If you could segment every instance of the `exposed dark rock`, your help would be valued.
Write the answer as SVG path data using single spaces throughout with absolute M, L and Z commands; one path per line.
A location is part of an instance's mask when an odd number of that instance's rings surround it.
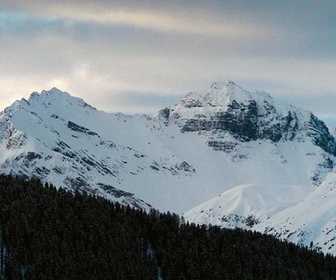
M 319 146 L 324 150 L 336 156 L 336 143 L 334 137 L 330 134 L 328 129 L 324 123 L 324 122 L 320 121 L 315 115 L 311 114 L 309 124 L 309 128 L 308 136 L 311 136 L 315 145 Z
M 109 140 L 105 141 L 106 140 L 101 140 L 99 143 L 99 144 L 104 146 L 110 149 L 116 148 L 116 144 L 113 142 Z
M 260 220 L 253 215 L 244 216 L 235 214 L 230 214 L 222 216 L 221 221 L 232 227 L 234 227 L 238 225 L 240 223 L 244 225 L 248 228 L 252 228 L 255 225 L 261 222 L 260 221 Z
M 181 164 L 177 164 L 176 163 L 175 168 L 181 171 L 189 172 L 194 173 L 195 171 L 195 170 L 192 166 L 187 163 L 188 162 L 183 161 Z
M 73 158 L 73 159 L 77 157 L 77 155 L 71 151 L 66 151 L 62 153 L 63 155 L 69 158 Z
M 271 118 L 265 118 L 270 114 L 274 112 L 275 108 L 268 103 L 265 103 L 267 109 L 265 115 L 259 112 L 257 104 L 254 100 L 250 100 L 247 105 L 245 104 L 240 104 L 234 100 L 228 107 L 227 111 L 218 113 L 214 116 L 207 119 L 192 119 L 188 120 L 181 130 L 182 132 L 195 131 L 199 131 L 203 130 L 207 131 L 216 130 L 228 131 L 237 139 L 244 142 L 260 139 L 265 139 L 277 142 L 283 137 L 289 140 L 293 139 L 298 128 L 296 115 L 289 111 L 287 116 L 282 118 L 278 115 L 275 115 L 277 118 L 275 123 Z M 215 146 L 215 143 L 209 141 L 210 146 Z
M 26 160 L 31 161 L 35 159 L 40 159 L 43 157 L 39 154 L 34 152 L 28 152 L 26 156 L 25 155 Z
M 57 174 L 63 174 L 64 172 L 62 168 L 58 166 L 55 167 L 51 169 Z
M 201 101 L 197 99 L 192 99 L 186 98 L 181 101 L 181 104 L 186 108 L 202 107 L 203 105 Z M 191 92 L 190 94 L 186 95 L 188 96 L 192 94 Z
M 256 140 L 258 135 L 258 128 L 257 124 L 258 118 L 258 113 L 256 103 L 255 101 L 250 101 L 248 105 L 238 104 L 235 100 L 228 106 L 228 110 L 224 112 L 220 112 L 213 116 L 207 119 L 192 119 L 188 120 L 184 126 L 182 127 L 181 132 L 197 131 L 206 130 L 204 131 L 219 130 L 223 130 L 231 132 L 233 136 L 242 141 L 247 141 Z
M 251 214 L 244 218 L 242 222 L 249 228 L 251 228 L 255 225 L 261 222 L 260 221 L 260 220 L 253 215 Z
M 35 168 L 33 173 L 36 174 L 38 174 L 42 179 L 45 175 L 46 177 L 50 172 L 50 170 L 45 167 L 37 167 Z
M 86 180 L 79 176 L 74 178 L 66 177 L 67 178 L 63 181 L 66 185 L 66 186 L 75 191 L 76 190 L 85 191 L 89 193 L 94 194 L 94 191 L 90 186 Z
M 150 166 L 150 168 L 156 171 L 159 171 L 159 169 L 160 171 L 159 166 L 157 162 L 153 162 Z
M 62 151 L 59 147 L 55 147 L 51 149 L 53 150 L 53 151 L 58 153 L 62 153 Z
M 305 124 L 305 127 L 300 128 L 297 113 L 293 110 L 289 110 L 287 115 L 283 115 L 277 111 L 275 107 L 266 100 L 261 104 L 253 100 L 246 101 L 245 103 L 239 103 L 233 99 L 225 111 L 217 113 L 208 117 L 197 117 L 196 115 L 192 118 L 187 120 L 183 126 L 180 132 L 211 131 L 215 133 L 228 132 L 235 138 L 240 141 L 245 142 L 257 140 L 269 140 L 273 142 L 278 142 L 282 140 L 287 140 L 292 141 L 297 136 L 299 131 L 305 130 L 306 135 L 311 137 L 314 144 L 320 147 L 327 152 L 336 155 L 336 143 L 334 137 L 330 134 L 326 125 L 315 116 L 311 114 L 309 122 Z M 215 140 L 208 141 L 208 145 L 217 150 L 230 151 L 235 147 L 226 142 Z
M 135 194 L 129 193 L 131 192 L 126 192 L 119 189 L 117 189 L 114 187 L 113 186 L 100 183 L 96 184 L 102 189 L 108 193 L 112 195 L 117 198 L 124 197 L 130 197 L 134 195 Z
M 238 144 L 233 142 L 221 141 L 211 140 L 207 142 L 207 143 L 209 147 L 213 147 L 214 150 L 227 152 L 228 153 L 232 152 L 234 149 Z
M 56 144 L 63 149 L 69 148 L 70 150 L 71 148 L 69 145 L 62 141 L 60 141 Z
M 167 126 L 169 122 L 170 110 L 170 109 L 166 107 L 166 108 L 163 109 L 159 111 L 159 119 L 162 119 L 165 125 Z
M 90 135 L 98 135 L 97 133 L 90 130 L 89 129 L 82 126 L 78 125 L 75 123 L 71 121 L 68 121 L 67 127 L 73 130 L 74 131 L 84 133 Z
M 92 168 L 96 169 L 100 174 L 112 175 L 112 176 L 116 177 L 118 173 L 116 170 L 112 170 L 111 167 L 110 167 L 102 162 L 103 161 L 98 161 L 93 158 L 89 156 L 84 156 L 80 158 L 81 162 L 80 163 L 86 166 L 89 170 Z

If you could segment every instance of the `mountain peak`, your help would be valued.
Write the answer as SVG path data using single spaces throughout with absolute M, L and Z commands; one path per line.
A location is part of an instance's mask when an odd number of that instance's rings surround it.
M 331 154 L 336 155 L 336 143 L 333 137 L 331 136 L 323 122 L 319 120 L 310 112 L 279 101 L 273 98 L 267 93 L 263 91 L 246 91 L 232 81 L 224 83 L 213 83 L 207 92 L 198 92 L 190 93 L 183 98 L 179 103 L 165 111 L 166 120 L 165 123 L 168 124 L 169 119 L 174 122 L 181 128 L 181 132 L 197 132 L 203 135 L 208 135 L 208 145 L 217 149 L 224 149 L 228 145 L 224 140 L 214 140 L 216 136 L 220 139 L 224 136 L 235 141 L 244 142 L 259 140 L 268 140 L 275 142 L 293 140 L 299 141 L 308 136 L 312 142 Z
M 218 95 L 223 95 L 224 92 L 227 100 L 228 99 L 230 101 L 234 100 L 238 102 L 246 102 L 250 100 L 263 100 L 261 101 L 267 100 L 267 102 L 273 102 L 273 99 L 270 94 L 264 91 L 257 91 L 251 92 L 247 91 L 240 86 L 232 80 L 229 80 L 225 82 L 215 82 L 213 83 L 208 91 L 207 96 L 214 98 L 218 97 Z
M 265 99 L 269 103 L 273 104 L 273 100 L 270 95 L 264 92 L 248 92 L 231 80 L 224 82 L 214 82 L 212 84 L 207 92 L 191 92 L 185 96 L 185 97 L 171 109 L 178 114 L 179 117 L 188 118 L 196 115 L 211 116 L 228 110 L 230 106 L 234 106 L 233 104 L 249 105 L 252 100 L 258 103 L 262 103 Z
M 224 82 L 216 82 L 212 83 L 208 91 L 204 93 L 205 92 L 191 92 L 184 97 L 175 107 L 182 107 L 190 109 L 193 108 L 203 108 L 205 111 L 210 112 L 221 111 L 226 110 L 228 105 L 230 105 L 233 101 L 239 103 L 244 104 L 248 104 L 252 100 L 258 101 L 262 101 L 266 99 L 268 102 L 273 103 L 271 96 L 267 93 L 262 91 L 250 92 L 245 90 L 237 84 L 231 80 Z
M 53 94 L 65 94 L 69 95 L 69 93 L 62 91 L 59 89 L 55 87 L 53 87 L 49 90 L 43 90 L 42 93 Z
M 55 87 L 53 87 L 49 90 L 42 90 L 41 93 L 34 91 L 36 92 L 31 93 L 31 94 L 28 101 L 34 98 L 46 96 L 50 97 L 54 97 L 59 98 L 60 96 L 67 97 L 72 97 L 70 94 Z M 75 98 L 74 96 L 73 98 Z
M 80 107 L 88 107 L 92 109 L 97 109 L 88 104 L 82 99 L 71 95 L 67 92 L 59 89 L 55 87 L 54 87 L 49 90 L 42 90 L 41 93 L 35 92 L 33 92 L 30 96 L 28 100 L 29 103 L 33 105 L 34 104 L 38 105 L 41 104 L 45 106 L 51 106 L 60 108 L 63 107 L 67 107 L 70 105 L 77 105 Z
M 232 87 L 239 87 L 239 85 L 238 85 L 232 80 L 227 80 L 225 81 L 217 81 L 213 82 L 210 88 L 218 89 L 222 89 Z

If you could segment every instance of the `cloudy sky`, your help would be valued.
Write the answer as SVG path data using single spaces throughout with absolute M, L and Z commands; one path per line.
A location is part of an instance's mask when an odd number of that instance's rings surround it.
M 232 80 L 247 90 L 264 90 L 281 99 L 298 106 L 311 110 L 318 116 L 327 120 L 336 118 L 336 0 L 285 0 L 281 1 L 265 0 L 200 1 L 196 0 L 143 1 L 79 0 L 0 0 L 0 108 L 10 105 L 14 101 L 23 97 L 27 98 L 31 92 L 56 87 L 82 98 L 95 107 L 110 112 L 119 111 L 127 113 L 142 112 L 152 113 L 165 106 L 174 104 L 189 91 L 205 90 L 215 81 Z

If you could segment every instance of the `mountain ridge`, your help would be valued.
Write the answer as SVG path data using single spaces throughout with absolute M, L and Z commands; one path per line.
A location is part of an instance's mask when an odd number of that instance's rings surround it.
M 214 83 L 207 92 L 188 93 L 180 102 L 159 111 L 156 117 L 103 112 L 86 103 L 83 99 L 72 96 L 55 88 L 39 93 L 33 92 L 29 98 L 15 102 L 0 113 L 0 172 L 27 178 L 36 177 L 45 182 L 74 191 L 78 190 L 105 197 L 113 201 L 148 211 L 151 207 L 182 214 L 197 208 L 198 217 L 187 216 L 192 221 L 207 223 L 208 217 L 199 218 L 203 203 L 221 195 L 222 201 L 230 201 L 238 207 L 219 212 L 221 218 L 232 214 L 238 216 L 237 225 L 245 228 L 248 215 L 254 215 L 252 208 L 239 212 L 242 205 L 255 205 L 255 201 L 269 199 L 278 204 L 274 206 L 277 211 L 267 212 L 266 208 L 260 208 L 257 217 L 259 225 L 288 208 L 293 207 L 311 193 L 332 172 L 335 162 L 336 141 L 323 122 L 310 112 L 279 101 L 262 91 L 249 92 L 230 81 L 226 83 Z M 249 190 L 258 190 L 260 196 L 246 196 L 253 200 L 241 199 Z M 290 193 L 298 190 L 296 198 L 291 200 Z M 278 202 L 282 194 L 289 199 Z M 226 227 L 234 220 L 227 219 Z M 231 200 L 224 199 L 231 192 Z
M 309 136 L 313 136 L 313 142 L 329 153 L 336 155 L 336 146 L 335 141 L 325 124 L 309 111 L 303 110 L 288 104 L 274 100 L 268 93 L 260 91 L 250 92 L 244 90 L 230 80 L 227 84 L 222 84 L 214 83 L 206 94 L 190 93 L 177 104 L 169 108 L 165 108 L 161 115 L 166 117 L 166 124 L 169 120 L 178 124 L 181 128 L 181 132 L 200 131 L 209 131 L 214 130 L 229 131 L 232 136 L 237 139 L 244 142 L 261 139 L 272 140 L 270 141 L 277 142 L 284 138 L 291 140 L 295 138 L 299 141 L 307 136 L 301 133 L 303 130 Z M 226 143 L 216 142 L 208 143 L 220 146 Z

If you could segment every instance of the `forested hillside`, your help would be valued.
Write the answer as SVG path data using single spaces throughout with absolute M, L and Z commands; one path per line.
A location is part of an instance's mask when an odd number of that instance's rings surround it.
M 148 213 L 114 204 L 102 198 L 77 192 L 73 193 L 48 185 L 44 186 L 37 180 L 26 181 L 8 176 L 0 176 L 1 228 L 2 232 L 1 269 L 7 279 L 159 279 L 220 279 L 335 279 L 336 271 L 336 259 L 330 255 L 325 256 L 321 253 L 313 252 L 259 233 L 240 230 L 227 230 L 212 226 L 200 226 L 186 223 L 175 214 L 152 211 Z

